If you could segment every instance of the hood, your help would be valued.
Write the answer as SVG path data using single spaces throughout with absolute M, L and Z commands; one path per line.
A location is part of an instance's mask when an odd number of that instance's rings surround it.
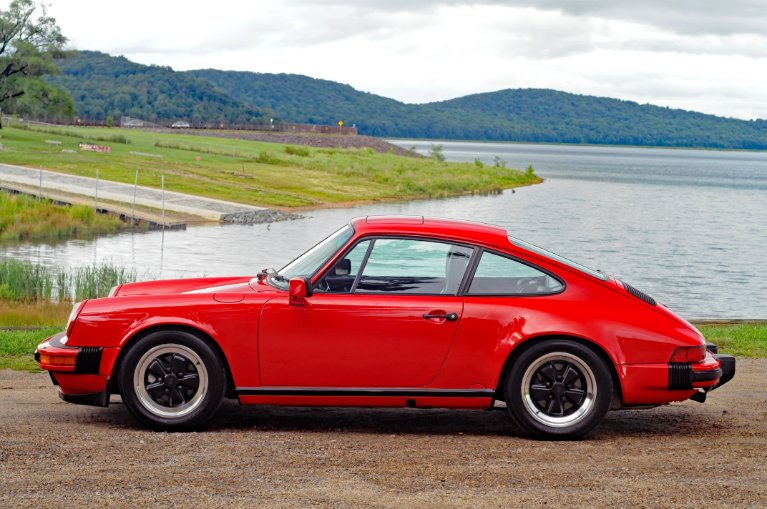
M 249 285 L 250 277 L 218 277 L 214 278 L 200 278 L 150 281 L 124 284 L 115 289 L 109 295 L 113 297 L 119 296 L 158 295 L 200 293 L 247 293 L 253 291 Z

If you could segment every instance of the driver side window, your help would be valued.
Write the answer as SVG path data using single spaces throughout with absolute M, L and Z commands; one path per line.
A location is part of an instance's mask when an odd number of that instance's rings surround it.
M 327 293 L 355 293 L 435 295 L 456 295 L 474 250 L 470 247 L 431 240 L 396 238 L 379 238 L 360 242 L 331 268 L 315 286 L 315 291 Z
M 367 240 L 359 243 L 348 253 L 331 268 L 315 287 L 316 291 L 328 293 L 349 293 L 355 280 L 368 249 L 371 241 Z

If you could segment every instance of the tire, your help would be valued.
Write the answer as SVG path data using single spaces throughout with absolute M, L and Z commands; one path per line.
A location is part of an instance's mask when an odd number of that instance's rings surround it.
M 577 342 L 566 340 L 551 340 L 538 343 L 527 349 L 515 359 L 509 372 L 504 386 L 507 405 L 512 418 L 526 431 L 536 437 L 550 439 L 571 439 L 583 437 L 601 423 L 610 405 L 613 392 L 613 383 L 610 371 L 601 357 L 589 348 Z
M 118 376 L 118 383 L 124 404 L 136 419 L 153 429 L 164 430 L 190 429 L 201 426 L 213 416 L 223 400 L 226 386 L 226 373 L 223 363 L 217 354 L 204 340 L 193 334 L 182 331 L 165 330 L 151 333 L 134 344 L 125 355 Z

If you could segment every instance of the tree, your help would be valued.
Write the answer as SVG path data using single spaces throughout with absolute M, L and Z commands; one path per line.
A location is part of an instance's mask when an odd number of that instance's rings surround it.
M 445 161 L 445 157 L 443 153 L 443 146 L 440 144 L 431 144 L 429 151 L 429 157 L 441 162 Z
M 65 46 L 68 40 L 63 35 L 54 18 L 47 14 L 44 4 L 36 5 L 33 0 L 13 0 L 6 11 L 0 11 L 0 106 L 12 111 L 35 113 L 42 111 L 60 114 L 72 111 L 72 102 L 66 93 L 43 81 L 41 76 L 58 72 L 54 59 L 66 56 Z M 20 98 L 28 93 L 26 100 Z

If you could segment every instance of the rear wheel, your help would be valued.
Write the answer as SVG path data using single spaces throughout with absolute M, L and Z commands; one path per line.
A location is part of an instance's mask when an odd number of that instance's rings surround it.
M 523 352 L 514 362 L 507 378 L 505 388 L 507 406 L 514 420 L 530 433 L 543 438 L 579 438 L 590 432 L 601 422 L 609 407 L 612 396 L 612 377 L 604 361 L 591 349 L 577 342 L 566 340 L 552 340 L 536 344 Z
M 125 405 L 138 420 L 151 427 L 159 429 L 190 428 L 201 425 L 211 418 L 222 402 L 225 389 L 226 374 L 222 363 L 215 351 L 203 340 L 193 334 L 182 331 L 158 331 L 143 338 L 128 351 L 123 361 L 118 377 L 118 382 Z

